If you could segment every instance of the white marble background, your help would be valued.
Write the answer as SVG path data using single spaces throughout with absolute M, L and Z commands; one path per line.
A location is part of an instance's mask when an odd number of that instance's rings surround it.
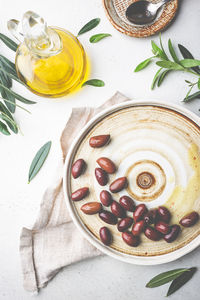
M 60 134 L 68 118 L 72 107 L 79 106 L 98 106 L 111 96 L 118 90 L 132 98 L 155 99 L 179 103 L 186 93 L 187 89 L 184 79 L 193 80 L 192 75 L 177 72 L 169 75 L 161 87 L 154 91 L 150 90 L 151 79 L 156 68 L 153 66 L 137 74 L 132 72 L 136 65 L 142 60 L 151 55 L 150 38 L 142 39 L 136 39 L 123 35 L 114 29 L 106 17 L 100 0 L 75 0 L 71 1 L 61 0 L 52 1 L 42 0 L 27 1 L 23 0 L 0 0 L 0 31 L 7 34 L 6 23 L 8 19 L 13 18 L 20 19 L 23 13 L 28 10 L 34 10 L 42 15 L 47 21 L 49 25 L 56 25 L 67 29 L 76 34 L 80 28 L 89 20 L 95 17 L 101 17 L 101 24 L 94 31 L 79 37 L 89 55 L 92 63 L 92 72 L 91 77 L 103 79 L 107 85 L 103 88 L 85 87 L 81 92 L 62 99 L 51 99 L 39 98 L 17 85 L 15 90 L 38 102 L 36 105 L 28 107 L 33 112 L 31 116 L 17 108 L 16 116 L 24 135 L 0 136 L 0 278 L 0 300 L 24 300 L 33 299 L 31 295 L 23 290 L 18 247 L 19 247 L 19 235 L 22 226 L 30 226 L 36 218 L 43 192 L 50 182 L 55 171 L 60 154 L 59 141 Z M 108 299 L 113 300 L 132 299 L 164 299 L 168 286 L 148 290 L 145 285 L 149 279 L 161 272 L 175 268 L 197 266 L 199 270 L 191 281 L 170 298 L 178 300 L 199 300 L 200 259 L 199 248 L 177 261 L 168 264 L 148 267 L 129 265 L 107 257 L 102 257 L 82 262 L 68 267 L 58 274 L 52 282 L 36 296 L 38 300 L 81 300 Z M 196 57 L 200 59 L 199 47 L 200 43 L 199 33 L 200 21 L 200 0 L 182 0 L 179 14 L 174 22 L 163 34 L 163 39 L 165 43 L 169 37 L 176 43 L 181 43 L 190 49 Z M 52 140 L 53 144 L 48 159 L 37 177 L 28 186 L 27 176 L 30 163 L 35 153 L 47 140 Z M 111 33 L 112 37 L 95 44 L 90 44 L 88 40 L 91 34 L 106 32 Z M 200 99 L 195 101 L 186 107 L 199 115 Z M 14 54 L 0 43 L 0 52 L 8 57 L 13 58 Z M 158 40 L 157 36 L 153 39 Z

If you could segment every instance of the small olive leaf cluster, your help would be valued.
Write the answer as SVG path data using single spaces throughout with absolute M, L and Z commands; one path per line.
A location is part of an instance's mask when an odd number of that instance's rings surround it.
M 12 86 L 12 80 L 16 81 L 23 85 L 25 84 L 19 79 L 16 71 L 15 64 L 8 59 L 4 56 L 0 54 L 0 92 L 1 96 L 0 101 L 0 132 L 5 135 L 11 135 L 10 130 L 16 134 L 18 133 L 19 128 L 13 116 L 16 106 L 28 112 L 27 110 L 16 103 L 16 99 L 17 100 L 26 104 L 34 104 L 35 102 L 29 100 L 11 90 Z M 0 33 L 0 40 L 13 51 L 16 51 L 18 46 L 16 43 L 6 36 Z
M 183 46 L 179 44 L 178 47 L 180 52 L 183 57 L 184 58 L 180 60 L 177 55 L 172 44 L 171 39 L 168 40 L 168 49 L 172 59 L 169 58 L 165 50 L 164 50 L 160 34 L 160 47 L 153 41 L 151 41 L 152 50 L 153 56 L 145 60 L 138 65 L 137 66 L 134 71 L 135 72 L 141 71 L 143 69 L 148 66 L 153 59 L 157 59 L 156 65 L 160 67 L 156 73 L 154 77 L 152 82 L 151 89 L 153 89 L 157 84 L 158 88 L 162 83 L 168 74 L 173 71 L 184 71 L 192 74 L 197 76 L 197 80 L 193 83 L 189 81 L 185 81 L 189 86 L 189 90 L 184 99 L 182 101 L 187 102 L 196 98 L 200 98 L 200 60 L 196 60 L 190 52 Z M 191 92 L 195 85 L 199 90 L 191 95 Z
M 77 37 L 78 37 L 83 34 L 91 30 L 97 26 L 100 22 L 100 18 L 95 18 L 90 21 L 83 26 L 78 33 Z M 99 79 L 90 79 L 92 80 L 85 81 L 82 86 L 82 87 L 88 85 L 98 87 L 102 87 L 105 85 L 104 81 L 103 81 Z M 111 36 L 111 34 L 103 33 L 98 33 L 100 34 L 96 34 L 90 37 L 89 41 L 91 42 L 89 43 L 96 43 L 105 38 Z
M 146 285 L 146 287 L 151 288 L 153 288 L 161 286 L 169 282 L 171 282 L 171 285 L 170 285 L 166 296 L 169 296 L 175 292 L 179 289 L 191 279 L 197 270 L 196 266 L 191 268 L 184 268 L 171 270 L 160 274 L 152 278 Z

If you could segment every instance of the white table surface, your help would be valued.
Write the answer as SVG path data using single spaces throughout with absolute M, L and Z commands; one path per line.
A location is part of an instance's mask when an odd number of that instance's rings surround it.
M 106 86 L 102 88 L 86 87 L 76 94 L 61 99 L 48 99 L 38 97 L 16 84 L 15 90 L 31 99 L 36 100 L 38 104 L 27 107 L 31 110 L 32 116 L 17 108 L 16 117 L 24 134 L 13 135 L 8 137 L 0 135 L 0 164 L 1 168 L 0 179 L 0 299 L 13 300 L 21 300 L 32 299 L 31 295 L 23 290 L 19 253 L 19 237 L 22 226 L 31 226 L 37 215 L 42 195 L 50 182 L 55 171 L 60 154 L 59 139 L 62 130 L 69 116 L 72 107 L 81 106 L 97 106 L 101 104 L 118 90 L 132 98 L 139 99 L 156 99 L 176 103 L 180 103 L 187 91 L 184 79 L 193 80 L 192 75 L 175 72 L 169 75 L 161 87 L 151 92 L 150 88 L 151 80 L 156 68 L 152 66 L 137 74 L 132 71 L 141 60 L 151 56 L 150 38 L 142 39 L 131 38 L 120 33 L 113 28 L 106 17 L 100 0 L 75 0 L 71 1 L 61 0 L 52 1 L 42 0 L 27 1 L 0 0 L 1 8 L 0 31 L 7 34 L 6 21 L 12 18 L 20 19 L 23 13 L 28 10 L 36 11 L 46 19 L 49 25 L 56 25 L 67 29 L 76 34 L 82 25 L 91 19 L 97 17 L 102 18 L 99 26 L 91 32 L 81 36 L 80 40 L 83 44 L 91 60 L 92 67 L 91 78 L 99 78 L 105 80 Z M 145 285 L 151 278 L 161 272 L 175 268 L 197 266 L 199 270 L 191 281 L 170 298 L 178 300 L 199 300 L 200 258 L 199 248 L 191 253 L 172 263 L 155 266 L 138 266 L 126 264 L 108 257 L 102 257 L 84 261 L 68 267 L 61 271 L 37 297 L 38 300 L 80 300 L 109 299 L 113 300 L 126 299 L 164 299 L 168 286 L 148 290 Z M 190 49 L 199 59 L 200 0 L 182 0 L 179 13 L 175 21 L 162 35 L 165 45 L 169 37 L 176 43 L 181 43 Z M 30 163 L 36 151 L 49 139 L 53 142 L 50 154 L 41 171 L 31 183 L 27 185 L 27 176 Z M 90 44 L 88 40 L 91 35 L 100 32 L 109 32 L 113 36 L 95 44 Z M 190 104 L 184 105 L 199 116 L 200 100 L 196 100 Z M 14 53 L 0 43 L 0 52 L 10 58 L 14 58 Z M 153 38 L 158 41 L 158 35 Z

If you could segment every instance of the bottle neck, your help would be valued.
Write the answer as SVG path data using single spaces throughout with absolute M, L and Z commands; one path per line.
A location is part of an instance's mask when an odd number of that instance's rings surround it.
M 24 14 L 21 22 L 14 20 L 10 20 L 8 23 L 8 28 L 11 32 L 20 42 L 24 42 L 29 50 L 34 55 L 42 57 L 46 57 L 58 54 L 62 49 L 62 42 L 58 33 L 52 28 L 47 26 L 47 25 L 43 18 L 31 11 L 29 11 Z

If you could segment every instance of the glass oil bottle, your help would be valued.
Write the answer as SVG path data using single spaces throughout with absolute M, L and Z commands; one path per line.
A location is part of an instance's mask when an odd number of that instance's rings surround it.
M 76 90 L 79 89 L 88 76 L 89 70 L 89 66 L 86 54 L 81 44 L 77 38 L 69 32 L 63 29 L 54 27 L 48 27 L 43 19 L 34 12 L 29 11 L 24 14 L 21 22 L 14 20 L 10 20 L 8 23 L 8 27 L 11 32 L 20 42 L 19 46 L 16 53 L 16 57 L 15 61 L 17 73 L 19 77 L 31 91 L 41 96 L 52 97 L 56 97 L 63 96 Z

